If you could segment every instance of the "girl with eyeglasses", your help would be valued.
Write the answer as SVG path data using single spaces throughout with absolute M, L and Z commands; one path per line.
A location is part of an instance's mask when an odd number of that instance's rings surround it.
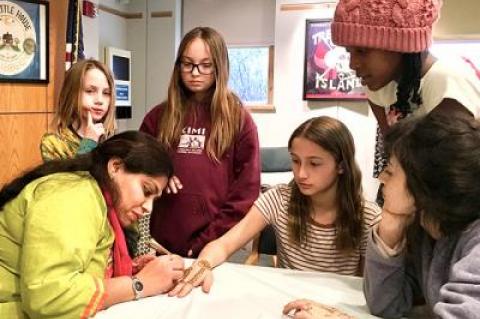
M 175 175 L 169 181 L 167 192 L 155 205 L 151 216 L 150 231 L 153 238 L 172 252 L 185 256 L 196 256 L 207 243 L 219 237 L 241 220 L 259 195 L 260 187 L 259 146 L 256 126 L 248 112 L 244 109 L 238 97 L 228 89 L 229 65 L 227 48 L 224 40 L 218 32 L 208 27 L 197 27 L 186 34 L 180 44 L 169 87 L 167 100 L 153 108 L 143 120 L 140 130 L 153 136 L 168 147 L 175 166 Z M 141 220 L 140 225 L 141 233 L 139 253 L 143 253 L 146 231 L 148 220 Z

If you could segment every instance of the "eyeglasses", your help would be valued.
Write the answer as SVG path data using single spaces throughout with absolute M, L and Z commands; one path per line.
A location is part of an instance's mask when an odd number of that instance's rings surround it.
M 209 75 L 213 73 L 214 71 L 214 67 L 212 63 L 199 63 L 197 64 L 189 62 L 184 61 L 180 61 L 180 71 L 183 73 L 193 73 L 194 68 L 197 68 L 198 73 L 199 73 L 203 75 Z

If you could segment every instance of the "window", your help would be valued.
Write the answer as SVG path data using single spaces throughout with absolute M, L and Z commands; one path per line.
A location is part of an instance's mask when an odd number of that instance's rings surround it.
M 275 109 L 272 103 L 273 91 L 273 46 L 268 47 L 266 46 L 261 46 L 250 47 L 232 47 L 228 48 L 230 65 L 230 73 L 229 86 L 241 99 L 248 108 L 253 111 L 270 111 Z

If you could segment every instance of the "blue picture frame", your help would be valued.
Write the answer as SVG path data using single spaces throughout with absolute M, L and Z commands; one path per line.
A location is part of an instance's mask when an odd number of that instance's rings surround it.
M 49 83 L 49 2 L 41 0 L 4 0 L 0 7 L 0 13 L 3 17 L 0 21 L 0 82 Z

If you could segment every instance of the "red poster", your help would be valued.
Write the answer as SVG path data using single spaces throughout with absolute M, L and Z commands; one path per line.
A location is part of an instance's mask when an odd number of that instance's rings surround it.
M 345 48 L 336 46 L 331 42 L 330 20 L 306 20 L 305 52 L 304 84 L 303 97 L 304 100 L 343 99 L 366 99 L 360 79 L 356 77 L 354 72 L 349 67 L 349 55 Z

